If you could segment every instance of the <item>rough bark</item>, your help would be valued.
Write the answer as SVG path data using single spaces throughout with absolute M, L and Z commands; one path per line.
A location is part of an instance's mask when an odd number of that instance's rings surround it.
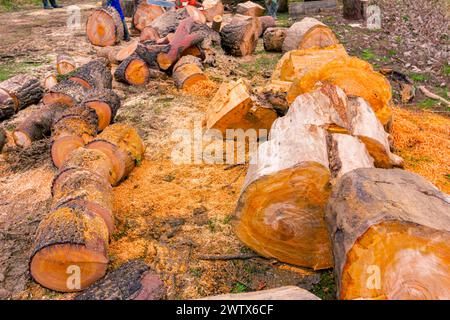
M 226 53 L 235 56 L 244 56 L 252 54 L 255 50 L 260 33 L 260 29 L 261 27 L 259 19 L 255 17 L 251 17 L 247 19 L 243 19 L 239 17 L 234 17 L 229 24 L 225 25 L 220 32 L 221 40 L 221 45 Z
M 117 81 L 126 83 L 132 85 L 143 85 L 147 83 L 149 78 L 149 68 L 145 61 L 135 54 L 134 54 L 123 61 L 122 61 L 114 73 L 114 77 Z
M 278 27 L 270 27 L 266 29 L 266 30 L 263 34 L 264 49 L 267 51 L 281 52 L 282 50 L 282 46 L 287 33 L 288 28 Z
M 339 181 L 334 190 L 327 208 L 326 219 L 333 244 L 336 277 L 340 299 L 450 299 L 450 267 L 450 217 L 448 213 L 450 209 L 448 196 L 442 193 L 430 183 L 420 176 L 398 169 L 387 170 L 383 169 L 357 169 L 346 174 Z
M 174 33 L 181 21 L 187 18 L 191 17 L 197 23 L 204 24 L 206 20 L 203 14 L 201 14 L 199 10 L 191 6 L 187 6 L 187 7 L 176 10 L 167 11 L 162 15 L 157 18 L 152 22 L 150 26 L 154 28 L 162 38 L 166 36 L 170 33 Z
M 368 2 L 368 0 L 343 0 L 343 16 L 345 19 L 354 20 L 366 20 L 367 16 L 366 13 Z
M 120 98 L 113 90 L 107 89 L 97 89 L 91 91 L 87 93 L 82 102 L 82 105 L 88 106 L 96 111 L 98 119 L 98 130 L 101 131 L 107 127 L 110 124 L 114 122 L 114 119 L 121 104 Z
M 258 4 L 250 1 L 246 1 L 248 2 L 239 3 L 236 7 L 236 13 L 244 15 L 251 16 L 259 17 L 263 15 L 265 10 L 265 8 Z
M 61 103 L 66 105 L 70 107 L 80 103 L 88 91 L 85 86 L 77 82 L 67 79 L 62 81 L 55 86 L 51 88 L 48 92 L 44 94 L 43 99 L 43 103 L 46 105 L 51 105 L 57 103 Z
M 1 126 L 0 128 L 0 154 L 2 151 L 4 146 L 7 142 L 7 137 L 6 132 Z
M 255 89 L 255 93 L 260 96 L 264 100 L 268 101 L 273 107 L 277 113 L 278 116 L 284 116 L 289 108 L 289 104 L 287 103 L 286 96 L 289 89 L 292 83 L 287 81 L 271 80 L 267 85 Z
M 222 20 L 222 16 L 218 15 L 213 17 L 211 29 L 217 32 L 220 32 L 223 19 Z
M 89 41 L 94 45 L 103 47 L 106 46 L 111 46 L 116 44 L 120 42 L 124 35 L 124 31 L 122 22 L 118 13 L 112 6 L 108 6 L 106 7 L 98 8 L 88 17 L 86 25 L 86 33 Z
M 206 75 L 202 72 L 203 67 L 199 58 L 189 55 L 187 55 L 180 58 L 173 68 L 172 75 L 174 79 L 176 87 L 180 89 L 185 89 L 189 87 L 193 86 L 199 81 L 205 80 L 207 79 Z
M 225 294 L 214 296 L 205 297 L 199 300 L 224 300 L 228 301 L 243 300 L 320 300 L 317 296 L 303 289 L 296 286 L 285 286 L 277 288 L 258 291 L 234 294 Z
M 80 81 L 84 82 L 89 85 L 90 89 L 112 89 L 112 75 L 110 69 L 110 63 L 108 59 L 104 58 L 99 58 L 92 60 L 74 71 L 69 78 L 70 80 L 75 81 Z
M 138 4 L 133 15 L 132 22 L 132 27 L 140 31 L 144 30 L 144 28 L 148 26 L 158 17 L 162 15 L 165 11 L 163 7 L 152 5 L 147 4 L 146 1 L 138 1 Z

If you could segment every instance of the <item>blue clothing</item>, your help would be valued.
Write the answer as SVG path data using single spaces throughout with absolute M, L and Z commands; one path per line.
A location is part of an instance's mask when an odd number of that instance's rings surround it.
M 107 5 L 110 6 L 111 6 L 116 9 L 119 14 L 122 21 L 124 21 L 125 17 L 121 7 L 120 2 L 119 0 L 108 0 Z

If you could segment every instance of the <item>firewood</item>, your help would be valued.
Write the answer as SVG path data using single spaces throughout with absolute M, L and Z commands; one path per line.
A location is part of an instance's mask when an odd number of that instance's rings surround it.
M 100 278 L 106 273 L 108 259 L 107 255 L 108 241 L 108 230 L 102 218 L 83 206 L 75 206 L 73 207 L 63 207 L 50 213 L 40 224 L 37 230 L 35 240 L 30 259 L 30 273 L 34 280 L 46 288 L 57 291 L 70 292 L 83 290 Z M 76 275 L 71 282 L 70 274 Z
M 113 171 L 114 181 L 113 185 L 116 185 L 130 173 L 136 164 L 140 162 L 143 156 L 145 149 L 142 141 L 135 129 L 123 124 L 116 123 L 107 127 L 107 128 L 92 141 L 87 144 L 86 148 L 99 150 L 105 153 L 111 160 L 113 164 Z
M 287 33 L 288 28 L 278 27 L 270 27 L 266 29 L 266 30 L 263 34 L 264 49 L 267 51 L 281 52 L 282 50 L 282 46 Z
M 206 117 L 206 129 L 218 129 L 225 134 L 227 129 L 240 129 L 244 130 L 251 129 L 264 129 L 269 130 L 277 115 L 274 109 L 270 106 L 260 103 L 256 96 L 251 95 L 248 86 L 242 78 L 237 81 L 232 81 L 228 83 L 223 83 L 219 88 L 209 105 Z
M 76 64 L 74 60 L 70 55 L 66 54 L 59 54 L 57 57 L 56 65 L 56 69 L 59 75 L 63 75 L 68 73 L 76 69 Z
M 12 134 L 15 144 L 20 147 L 29 147 L 33 141 L 36 141 L 42 139 L 47 136 L 50 136 L 53 123 L 55 119 L 60 117 L 67 108 L 67 105 L 57 103 L 48 106 L 46 105 L 35 111 L 30 115 L 14 130 Z
M 95 110 L 97 114 L 98 120 L 98 130 L 101 131 L 114 121 L 117 112 L 120 107 L 121 102 L 119 97 L 113 90 L 107 89 L 95 89 L 97 90 L 92 90 L 86 94 L 81 104 L 89 107 Z
M 384 126 L 388 125 L 392 117 L 392 112 L 390 107 L 392 94 L 390 83 L 384 76 L 379 73 L 374 71 L 372 66 L 369 63 L 354 57 L 346 58 L 336 59 L 323 65 L 316 69 L 308 71 L 301 77 L 295 80 L 288 93 L 287 98 L 288 102 L 292 103 L 298 95 L 298 94 L 313 91 L 318 83 L 328 82 L 342 88 L 347 95 L 361 97 L 368 102 L 380 121 Z
M 125 263 L 118 268 L 110 272 L 102 279 L 94 284 L 86 290 L 75 297 L 75 300 L 159 300 L 164 298 L 166 294 L 164 284 L 158 276 L 141 260 L 133 260 Z
M 203 67 L 199 58 L 195 57 L 191 55 L 187 55 L 180 58 L 173 68 L 172 76 L 174 77 L 176 87 L 180 89 L 185 89 L 195 85 L 199 81 L 205 80 L 207 79 L 206 75 L 202 72 Z
M 366 20 L 367 18 L 367 12 L 368 0 L 343 0 L 343 16 L 345 19 L 354 20 Z
M 54 165 L 58 168 L 63 164 L 69 154 L 74 150 L 85 145 L 87 142 L 91 141 L 98 131 L 98 118 L 94 109 L 82 105 L 75 107 L 69 108 L 64 111 L 59 119 L 56 120 L 52 127 L 52 134 L 51 155 Z
M 245 19 L 235 16 L 231 21 L 231 22 L 223 27 L 220 32 L 221 38 L 221 45 L 226 53 L 235 56 L 244 56 L 252 54 L 256 48 L 261 29 L 261 25 L 259 19 L 255 17 L 249 17 Z
M 112 75 L 110 69 L 110 63 L 108 59 L 104 58 L 97 58 L 85 64 L 73 72 L 68 79 L 78 82 L 84 86 L 89 89 L 112 89 Z
M 276 22 L 274 18 L 270 16 L 261 16 L 263 17 L 258 17 L 259 21 L 260 19 L 261 29 L 260 38 L 268 28 L 272 28 L 276 26 Z
M 284 286 L 282 287 L 258 291 L 233 294 L 224 294 L 213 296 L 205 297 L 199 300 L 222 300 L 226 301 L 245 300 L 320 300 L 318 297 L 308 291 L 296 286 Z
M 256 88 L 255 92 L 263 98 L 263 99 L 268 101 L 273 107 L 279 116 L 284 116 L 290 105 L 287 103 L 286 96 L 289 89 L 292 84 L 292 82 L 276 80 L 271 80 L 269 83 L 262 87 Z
M 339 42 L 333 32 L 324 24 L 313 18 L 307 17 L 298 22 L 294 23 L 288 30 L 282 47 L 282 51 L 285 52 L 297 49 L 307 49 L 315 47 L 319 47 L 320 48 L 338 44 Z
M 251 16 L 259 17 L 263 15 L 264 14 L 265 8 L 260 5 L 250 1 L 248 1 L 243 3 L 239 3 L 236 7 L 236 13 L 244 15 Z
M 111 64 L 116 64 L 114 65 L 120 64 L 121 61 L 120 61 L 116 58 L 117 54 L 123 47 L 119 46 L 109 46 L 107 47 L 100 47 L 96 48 L 96 53 L 98 57 L 108 59 Z
M 112 188 L 108 180 L 104 177 L 90 170 L 68 167 L 59 171 L 54 178 L 52 186 L 52 210 L 56 210 L 65 207 L 72 207 L 81 206 L 100 217 L 104 222 L 108 229 L 108 238 L 114 229 L 114 221 L 112 211 L 112 203 L 113 199 L 112 192 Z M 103 170 L 112 169 L 112 165 L 108 158 L 103 154 L 99 159 L 99 150 L 97 154 L 92 152 L 94 150 L 88 150 L 89 154 L 86 155 L 84 148 L 80 148 L 69 154 L 71 156 L 79 150 L 83 150 L 83 161 L 92 162 L 100 162 L 100 165 L 93 167 Z M 109 168 L 103 165 L 108 164 Z
M 212 20 L 212 24 L 211 28 L 215 31 L 218 32 L 220 32 L 223 19 L 222 16 L 218 15 L 216 16 L 214 16 Z
M 84 86 L 78 82 L 67 79 L 62 81 L 55 86 L 50 89 L 47 93 L 45 93 L 42 100 L 45 105 L 51 105 L 57 103 L 61 103 L 66 105 L 70 107 L 80 103 L 88 91 L 88 89 Z
M 86 33 L 89 41 L 94 45 L 103 47 L 106 46 L 111 46 L 116 44 L 120 42 L 124 35 L 124 30 L 122 22 L 118 13 L 112 6 L 108 6 L 106 7 L 98 8 L 89 16 L 86 25 Z
M 147 83 L 149 78 L 149 68 L 145 61 L 142 58 L 135 54 L 134 54 L 129 57 L 120 63 L 114 74 L 114 78 L 118 81 L 133 85 L 143 85 Z
M 206 0 L 202 2 L 202 5 L 204 10 L 202 12 L 205 16 L 207 21 L 209 22 L 213 22 L 216 16 L 220 16 L 221 17 L 224 13 L 224 6 L 221 0 Z M 218 31 L 220 30 L 215 30 Z
M 40 101 L 43 95 L 43 88 L 37 78 L 26 74 L 19 74 L 0 83 L 0 120 L 2 120 L 10 117 L 17 112 L 27 107 Z
M 160 39 L 160 36 L 157 30 L 154 28 L 150 26 L 146 26 L 142 31 L 140 34 L 139 40 L 140 42 L 144 42 L 149 40 L 156 41 Z
M 333 245 L 337 291 L 340 299 L 391 299 L 395 300 L 414 299 L 450 299 L 450 215 L 449 197 L 423 178 L 415 174 L 397 169 L 388 170 L 382 169 L 357 169 L 346 174 L 338 181 L 327 207 L 326 219 Z
M 150 25 L 152 21 L 165 12 L 164 8 L 160 6 L 147 4 L 145 0 L 143 1 L 139 1 L 132 18 L 132 27 L 138 30 L 141 31 L 146 27 Z
M 45 89 L 49 90 L 53 87 L 58 83 L 57 77 L 54 73 L 50 73 L 46 75 L 43 82 L 43 85 Z

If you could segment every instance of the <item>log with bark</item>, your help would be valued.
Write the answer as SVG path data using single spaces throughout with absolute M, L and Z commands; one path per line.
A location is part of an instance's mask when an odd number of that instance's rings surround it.
M 132 85 L 143 85 L 147 83 L 149 79 L 150 75 L 149 67 L 145 61 L 140 57 L 136 54 L 134 54 L 122 61 L 114 73 L 114 77 L 117 81 L 126 83 Z
M 140 34 L 139 41 L 141 42 L 145 42 L 150 40 L 155 42 L 160 39 L 160 36 L 157 30 L 154 28 L 150 26 L 146 26 L 141 32 Z
M 276 26 L 276 22 L 274 18 L 270 16 L 263 16 L 258 18 L 260 21 L 261 27 L 261 29 L 260 38 L 268 28 L 272 28 Z
M 73 81 L 78 82 L 84 86 L 88 89 L 112 89 L 112 76 L 110 68 L 111 66 L 109 60 L 105 58 L 98 58 L 93 60 L 92 60 L 72 72 L 68 78 L 68 79 Z
M 87 162 L 90 167 L 102 170 L 99 175 L 97 172 L 85 169 L 73 167 L 69 164 L 65 164 L 54 178 L 52 186 L 52 210 L 56 210 L 65 207 L 84 207 L 102 219 L 107 227 L 108 231 L 108 238 L 114 230 L 114 220 L 112 210 L 112 200 L 113 202 L 112 188 L 109 182 L 105 177 L 100 175 L 105 173 L 106 169 L 112 169 L 112 165 L 106 155 L 99 151 L 93 150 L 86 151 L 85 147 L 74 150 L 69 156 L 68 159 L 73 155 L 78 158 L 71 162 L 83 165 Z M 94 165 L 90 164 L 92 162 L 96 163 Z
M 85 291 L 75 297 L 75 300 L 160 300 L 165 298 L 166 290 L 162 281 L 142 260 L 133 260 L 125 263 L 118 268 L 110 272 L 102 279 L 95 283 Z
M 242 78 L 237 81 L 232 81 L 228 83 L 223 83 L 220 87 L 210 103 L 206 116 L 206 128 L 220 130 L 224 135 L 227 129 L 240 129 L 244 130 L 251 129 L 264 129 L 269 130 L 277 115 L 276 111 L 270 106 L 261 102 L 258 98 L 250 93 L 249 86 Z
M 117 184 L 129 174 L 136 164 L 141 162 L 145 149 L 142 141 L 135 129 L 126 125 L 117 123 L 107 127 L 107 128 L 92 141 L 87 144 L 85 148 L 100 150 L 108 156 L 113 164 L 113 168 L 112 175 L 113 185 Z
M 213 17 L 212 22 L 211 29 L 217 32 L 220 32 L 223 19 L 222 16 L 218 15 Z
M 143 1 L 139 0 L 134 12 L 132 19 L 132 27 L 140 31 L 151 24 L 153 20 L 160 16 L 165 12 L 164 8 L 160 6 L 147 4 L 148 3 L 144 0 Z
M 0 83 L 0 120 L 2 120 L 10 117 L 20 110 L 25 108 L 40 101 L 43 95 L 44 90 L 37 78 L 26 74 L 19 74 Z
M 98 129 L 98 118 L 95 110 L 83 105 L 69 108 L 64 111 L 59 119 L 56 119 L 52 127 L 51 154 L 52 160 L 55 166 L 58 168 L 62 165 L 72 151 L 85 145 L 85 144 L 93 139 L 97 133 Z
M 89 107 L 95 110 L 98 118 L 98 131 L 104 130 L 109 124 L 113 123 L 114 119 L 121 104 L 120 98 L 113 90 L 107 89 L 96 89 L 88 92 L 85 96 L 81 104 Z
M 338 181 L 327 207 L 326 219 L 333 245 L 338 296 L 342 299 L 391 299 L 395 300 L 416 299 L 450 299 L 450 202 L 447 195 L 442 193 L 433 185 L 418 175 L 398 169 L 357 169 L 346 174 Z
M 47 93 L 45 93 L 42 100 L 45 105 L 51 105 L 57 103 L 65 104 L 69 107 L 73 106 L 80 103 L 89 90 L 84 86 L 78 82 L 67 79 L 62 81 L 55 86 L 50 89 Z
M 207 21 L 209 22 L 213 22 L 216 16 L 220 16 L 221 17 L 224 13 L 224 6 L 221 0 L 206 0 L 202 2 L 203 10 L 202 12 L 205 16 Z
M 260 35 L 261 25 L 260 20 L 256 17 L 251 17 L 243 18 L 240 16 L 235 16 L 231 21 L 231 22 L 223 27 L 220 32 L 221 40 L 221 45 L 226 53 L 235 56 L 244 56 L 252 54 L 256 47 Z
M 239 14 L 250 16 L 260 17 L 264 14 L 265 8 L 258 4 L 251 1 L 245 1 L 247 2 L 239 3 L 236 7 L 236 13 Z
M 343 16 L 345 19 L 354 20 L 366 20 L 367 16 L 367 12 L 368 0 L 343 0 Z
M 66 54 L 60 54 L 57 56 L 56 65 L 56 69 L 59 75 L 63 75 L 68 73 L 71 72 L 76 69 L 76 65 L 75 61 L 70 55 Z
M 284 286 L 282 287 L 258 291 L 233 294 L 225 294 L 214 296 L 205 297 L 199 300 L 227 300 L 225 301 L 234 300 L 320 300 L 318 297 L 308 291 L 296 286 Z
M 116 64 L 114 65 L 120 64 L 121 60 L 120 62 L 116 57 L 117 53 L 122 49 L 125 48 L 122 46 L 109 46 L 105 47 L 100 47 L 96 48 L 96 53 L 99 58 L 104 58 L 108 59 L 111 64 Z
M 298 49 L 307 49 L 315 47 L 327 47 L 333 45 L 340 43 L 339 42 L 333 32 L 325 24 L 314 18 L 307 17 L 293 24 L 288 30 L 282 47 L 282 51 L 285 52 Z
M 173 68 L 172 76 L 174 77 L 176 87 L 180 89 L 185 89 L 193 86 L 200 81 L 208 79 L 203 72 L 203 66 L 200 59 L 191 55 L 187 55 L 180 58 Z
M 50 73 L 46 75 L 43 82 L 43 85 L 45 89 L 49 90 L 57 84 L 58 82 L 57 76 L 53 73 Z
M 158 17 L 152 22 L 150 26 L 154 28 L 162 38 L 166 36 L 170 33 L 174 33 L 181 21 L 189 17 L 193 18 L 194 22 L 202 24 L 206 22 L 205 16 L 196 8 L 192 6 L 185 6 L 187 7 L 176 10 L 167 11 L 163 14 Z
M 35 240 L 30 259 L 30 273 L 34 280 L 43 286 L 52 290 L 66 292 L 71 292 L 83 290 L 100 278 L 106 273 L 108 259 L 107 255 L 108 241 L 108 230 L 102 218 L 82 205 L 78 205 L 71 207 L 63 207 L 52 212 L 41 222 L 36 232 Z
M 103 47 L 106 46 L 112 46 L 120 42 L 124 35 L 124 30 L 122 22 L 119 14 L 114 8 L 110 6 L 105 6 L 107 7 L 98 8 L 88 17 L 86 25 L 86 33 L 89 41 L 94 45 Z
M 256 94 L 260 95 L 262 99 L 268 101 L 273 107 L 276 111 L 279 116 L 284 116 L 289 108 L 289 104 L 287 103 L 286 96 L 289 89 L 293 82 L 286 81 L 276 80 L 272 80 L 263 87 L 259 87 L 254 90 Z

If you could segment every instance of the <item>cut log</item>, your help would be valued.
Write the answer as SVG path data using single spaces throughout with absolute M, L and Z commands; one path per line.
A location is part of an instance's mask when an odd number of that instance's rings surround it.
M 47 136 L 50 136 L 53 123 L 55 119 L 60 117 L 67 108 L 66 104 L 60 104 L 56 103 L 49 106 L 45 105 L 38 110 L 35 111 L 22 122 L 18 126 L 13 132 L 12 134 L 15 144 L 20 147 L 29 147 L 33 141 L 36 141 L 42 139 Z
M 107 127 L 107 128 L 92 141 L 86 145 L 86 148 L 99 150 L 105 153 L 111 160 L 113 164 L 113 175 L 114 181 L 113 185 L 116 185 L 130 173 L 137 163 L 141 162 L 145 149 L 145 148 L 141 139 L 135 129 L 126 125 L 117 123 Z
M 167 11 L 162 15 L 158 17 L 151 23 L 151 27 L 155 29 L 162 38 L 166 36 L 170 33 L 174 33 L 178 26 L 181 21 L 189 17 L 193 18 L 194 22 L 201 24 L 205 24 L 206 19 L 202 13 L 196 8 L 192 6 L 187 6 L 177 10 L 173 10 Z
M 98 8 L 88 17 L 86 25 L 86 33 L 89 40 L 93 45 L 104 47 L 105 46 L 112 46 L 120 42 L 124 35 L 124 30 L 122 22 L 120 16 L 116 10 L 110 6 Z
M 84 86 L 78 82 L 66 79 L 59 83 L 43 95 L 43 103 L 46 105 L 50 105 L 58 103 L 64 104 L 70 107 L 80 103 L 88 91 L 85 86 Z
M 255 92 L 262 97 L 263 100 L 267 100 L 273 107 L 276 111 L 279 116 L 284 116 L 289 108 L 289 105 L 286 100 L 286 96 L 289 89 L 292 84 L 291 82 L 285 81 L 275 80 L 271 80 L 268 84 L 262 87 L 255 89 Z
M 122 62 L 115 71 L 114 76 L 116 80 L 122 82 L 132 85 L 143 85 L 147 83 L 149 79 L 149 68 L 145 61 L 135 54 L 134 54 L 123 61 Z
M 109 60 L 111 64 L 120 64 L 121 61 L 120 61 L 116 58 L 117 54 L 123 47 L 117 46 L 109 46 L 107 47 L 100 47 L 96 49 L 97 56 L 100 58 L 105 58 Z
M 244 15 L 251 16 L 259 17 L 263 15 L 265 10 L 265 8 L 258 4 L 251 1 L 246 1 L 248 2 L 239 3 L 236 7 L 236 13 Z
M 282 47 L 282 51 L 285 52 L 298 49 L 307 49 L 315 47 L 319 47 L 320 48 L 338 44 L 339 42 L 334 34 L 326 25 L 314 18 L 307 17 L 293 24 L 288 30 Z
M 44 79 L 43 85 L 46 90 L 49 90 L 55 86 L 58 82 L 57 77 L 55 74 L 51 73 L 47 75 L 46 76 Z
M 216 16 L 214 16 L 212 22 L 212 27 L 211 25 L 212 30 L 217 31 L 215 32 L 220 32 L 223 19 L 222 20 L 222 16 L 218 15 Z
M 155 42 L 160 39 L 160 37 L 158 31 L 154 28 L 150 26 L 147 26 L 141 31 L 139 39 L 140 42 L 151 41 L 155 41 Z
M 282 46 L 287 33 L 288 28 L 278 27 L 269 27 L 263 34 L 264 49 L 267 51 L 281 52 L 282 50 Z
M 97 114 L 98 120 L 98 130 L 100 131 L 104 130 L 107 126 L 113 122 L 121 103 L 120 98 L 113 90 L 107 89 L 95 89 L 86 94 L 86 95 L 81 104 L 87 106 L 90 108 L 94 109 Z
M 333 266 L 331 248 L 324 220 L 324 209 L 330 193 L 330 175 L 327 150 L 327 131 L 317 126 L 296 125 L 288 115 L 275 121 L 271 131 L 269 140 L 261 144 L 258 149 L 257 158 L 253 158 L 249 167 L 235 213 L 237 220 L 235 224 L 235 232 L 239 239 L 253 250 L 266 257 L 275 258 L 284 262 L 314 269 L 325 269 Z
M 395 300 L 416 299 L 429 299 L 433 300 L 450 299 L 450 203 L 447 195 L 442 193 L 430 183 L 420 176 L 398 169 L 389 170 L 381 169 L 357 169 L 346 174 L 339 181 L 334 190 L 327 208 L 326 219 L 333 244 L 337 288 L 340 299 L 391 299 Z
M 225 25 L 220 32 L 221 40 L 221 45 L 226 53 L 235 56 L 244 56 L 252 54 L 256 47 L 260 33 L 261 26 L 259 19 L 255 17 L 251 17 L 247 19 L 242 19 L 239 17 L 234 17 L 229 24 Z
M 164 298 L 166 294 L 164 284 L 158 276 L 150 270 L 150 268 L 141 260 L 133 260 L 125 263 L 118 268 L 110 272 L 102 279 L 74 298 L 77 300 L 160 300 Z
M 343 0 L 343 16 L 345 19 L 354 20 L 366 20 L 367 16 L 367 12 L 368 0 Z
M 186 55 L 181 58 L 174 66 L 172 75 L 175 81 L 176 87 L 180 89 L 185 89 L 193 86 L 199 81 L 205 80 L 207 79 L 206 75 L 202 72 L 203 67 L 199 58 L 190 55 Z
M 292 103 L 299 94 L 314 90 L 319 83 L 329 82 L 342 88 L 347 95 L 361 97 L 368 102 L 380 121 L 385 127 L 391 120 L 392 114 L 390 106 L 392 94 L 389 82 L 384 76 L 379 73 L 374 71 L 372 66 L 367 62 L 354 57 L 350 58 L 336 59 L 323 65 L 319 68 L 308 72 L 294 82 L 287 96 L 288 103 Z
M 57 57 L 56 65 L 56 69 L 59 75 L 63 75 L 71 72 L 76 69 L 76 65 L 75 61 L 70 55 L 66 54 L 59 54 Z
M 296 286 L 286 286 L 282 287 L 271 289 L 252 292 L 248 292 L 235 294 L 225 294 L 219 295 L 202 298 L 199 300 L 223 300 L 227 301 L 244 300 L 320 300 L 317 296 L 303 289 Z
M 31 105 L 39 102 L 43 95 L 44 90 L 38 78 L 25 74 L 19 74 L 0 83 L 0 120 L 10 117 L 15 113 Z
M 182 10 L 186 10 L 188 16 L 192 18 L 195 23 L 204 24 L 206 24 L 207 21 L 205 15 L 197 8 L 194 6 L 188 5 Z
M 84 86 L 88 89 L 112 89 L 112 75 L 110 69 L 110 63 L 108 59 L 104 58 L 99 58 L 92 60 L 74 71 L 68 79 L 73 81 L 78 82 Z
M 237 81 L 232 81 L 228 83 L 223 83 L 219 88 L 209 105 L 206 117 L 206 128 L 220 130 L 224 135 L 227 129 L 240 129 L 244 130 L 251 129 L 264 129 L 269 130 L 273 122 L 277 117 L 275 110 L 270 106 L 260 103 L 257 97 L 251 95 L 248 86 L 242 78 Z
M 205 16 L 207 21 L 209 22 L 213 22 L 216 16 L 220 16 L 221 17 L 224 13 L 224 6 L 221 0 L 206 0 L 202 2 L 203 10 L 202 12 Z
M 104 222 L 108 230 L 108 238 L 114 229 L 114 220 L 112 212 L 112 200 L 113 202 L 112 188 L 108 180 L 92 171 L 84 169 L 72 168 L 60 170 L 53 180 L 52 189 L 52 211 L 62 208 L 74 208 L 78 206 L 82 206 L 100 217 Z M 102 164 L 109 164 L 111 170 L 112 166 L 105 154 L 100 158 L 98 153 L 83 154 L 83 160 L 87 161 L 102 162 Z M 104 172 L 106 168 L 98 166 Z M 79 150 L 76 150 L 69 155 L 72 155 Z M 82 150 L 85 148 L 78 148 Z
M 295 50 L 287 52 L 283 57 L 281 62 L 277 65 L 272 78 L 274 78 L 277 74 L 278 79 L 284 81 L 293 81 L 298 78 L 299 79 L 309 71 L 319 68 L 329 62 L 339 59 L 344 59 L 348 57 L 348 55 L 345 49 L 342 45 L 339 44 L 323 48 L 316 48 L 301 50 Z
M 136 29 L 140 31 L 144 30 L 145 27 L 149 26 L 152 22 L 154 20 L 165 12 L 164 8 L 160 6 L 147 4 L 145 0 L 143 1 L 138 1 L 138 4 L 132 18 L 132 26 Z
M 268 28 L 272 28 L 276 26 L 276 22 L 274 18 L 270 16 L 263 16 L 258 18 L 260 21 L 261 27 L 261 31 L 260 38 Z
M 98 131 L 98 118 L 95 110 L 85 106 L 78 106 L 76 107 L 68 108 L 54 124 L 52 128 L 52 135 L 51 154 L 54 165 L 58 168 L 62 165 L 72 151 L 84 145 L 88 142 L 91 141 Z
M 43 286 L 52 290 L 64 292 L 71 292 L 83 290 L 100 278 L 106 273 L 108 260 L 107 256 L 108 238 L 108 231 L 103 219 L 82 206 L 77 206 L 73 208 L 64 207 L 49 214 L 40 224 L 37 230 L 30 260 L 30 273 L 34 280 Z

